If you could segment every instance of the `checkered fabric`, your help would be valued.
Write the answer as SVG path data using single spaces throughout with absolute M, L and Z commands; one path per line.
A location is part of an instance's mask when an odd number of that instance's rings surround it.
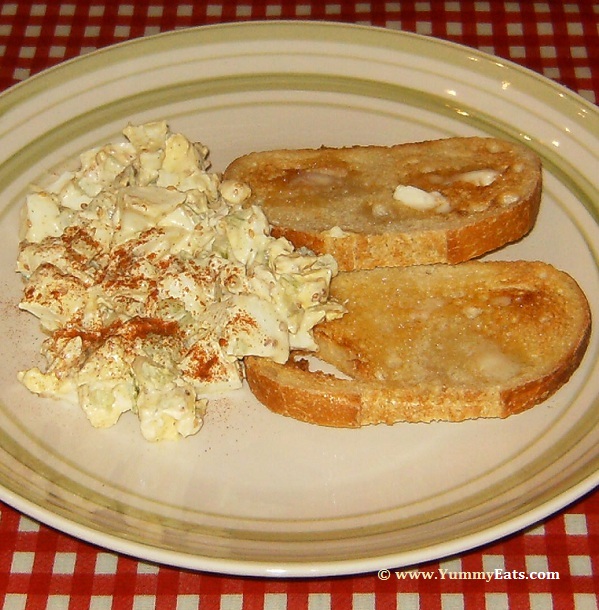
M 0 607 L 4 610 L 128 610 L 149 610 L 155 608 L 180 610 L 357 610 L 597 610 L 599 562 L 599 493 L 582 499 L 564 512 L 524 532 L 455 558 L 390 572 L 390 576 L 377 574 L 317 579 L 272 580 L 204 574 L 146 563 L 97 548 L 36 523 L 5 506 L 0 506 Z M 475 576 L 483 572 L 498 573 L 504 577 L 485 580 Z
M 153 608 L 178 610 L 430 610 L 599 610 L 599 492 L 595 492 L 532 529 L 454 558 L 386 573 L 319 579 L 271 580 L 206 574 L 149 564 L 95 547 L 36 523 L 0 502 L 0 610 L 148 610 Z M 310 19 L 369 24 L 420 33 L 468 45 L 516 62 L 567 86 L 595 104 L 599 98 L 599 4 L 591 0 L 566 2 L 430 1 L 323 2 L 304 0 L 210 0 L 206 2 L 170 2 L 166 0 L 132 0 L 123 3 L 106 0 L 25 1 L 0 1 L 0 91 L 64 60 L 124 40 L 190 26 L 242 20 Z M 500 575 L 488 580 L 476 577 L 484 572 Z
M 169 2 L 165 0 L 133 0 L 129 2 L 89 1 L 70 0 L 65 2 L 9 1 L 0 3 L 0 90 L 60 61 L 124 40 L 189 26 L 232 21 L 274 19 L 304 19 L 338 21 L 381 26 L 429 35 L 465 44 L 517 62 L 562 83 L 594 102 L 598 99 L 597 46 L 599 11 L 597 3 L 590 0 L 575 2 L 519 2 L 489 1 L 467 2 L 448 1 L 370 2 L 343 2 L 248 0 L 193 2 Z

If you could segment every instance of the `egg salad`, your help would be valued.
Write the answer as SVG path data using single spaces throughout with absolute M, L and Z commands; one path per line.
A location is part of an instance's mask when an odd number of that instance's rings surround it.
M 165 121 L 125 127 L 122 140 L 82 153 L 76 169 L 57 173 L 43 186 L 32 186 L 24 204 L 17 269 L 25 281 L 20 308 L 36 316 L 47 336 L 40 347 L 46 365 L 19 372 L 19 379 L 32 393 L 79 404 L 94 427 L 103 428 L 114 425 L 123 413 L 130 411 L 138 416 L 142 435 L 150 441 L 186 437 L 199 431 L 210 397 L 241 388 L 243 380 L 243 356 L 264 356 L 283 363 L 292 349 L 315 350 L 312 329 L 318 322 L 342 316 L 344 307 L 329 299 L 329 283 L 338 270 L 334 258 L 294 248 L 288 240 L 271 236 L 268 222 L 259 207 L 243 205 L 250 193 L 246 185 L 222 180 L 211 171 L 206 147 L 170 130 Z

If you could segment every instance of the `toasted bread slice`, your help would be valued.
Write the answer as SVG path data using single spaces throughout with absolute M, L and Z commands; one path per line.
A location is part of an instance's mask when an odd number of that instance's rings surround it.
M 569 275 L 541 262 L 488 262 L 472 261 L 457 265 L 439 265 L 386 268 L 340 273 L 331 283 L 331 295 L 347 306 L 345 317 L 316 326 L 315 332 L 320 358 L 343 373 L 343 377 L 308 369 L 306 362 L 295 357 L 283 366 L 256 357 L 246 359 L 246 378 L 256 397 L 273 411 L 308 422 L 337 427 L 356 427 L 368 424 L 441 420 L 454 421 L 483 417 L 507 417 L 543 401 L 564 384 L 579 365 L 588 343 L 591 325 L 590 309 L 582 290 Z
M 318 253 L 331 253 L 337 260 L 340 270 L 367 269 L 380 266 L 400 266 L 437 263 L 458 263 L 478 256 L 521 238 L 532 228 L 538 213 L 542 184 L 541 164 L 537 155 L 524 146 L 494 138 L 453 138 L 392 146 L 364 146 L 259 152 L 251 153 L 232 162 L 224 173 L 224 178 L 247 183 L 253 191 L 248 203 L 261 205 L 272 226 L 273 235 L 286 237 L 298 247 L 305 246 Z

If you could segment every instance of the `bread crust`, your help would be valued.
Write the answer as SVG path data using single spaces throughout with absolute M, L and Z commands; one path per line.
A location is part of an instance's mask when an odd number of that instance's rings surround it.
M 253 356 L 245 361 L 246 379 L 254 395 L 272 411 L 306 422 L 333 427 L 358 427 L 371 424 L 403 422 L 458 421 L 477 418 L 504 418 L 530 408 L 544 401 L 565 383 L 580 364 L 587 347 L 591 330 L 591 314 L 585 295 L 570 276 L 544 263 L 523 261 L 509 262 L 471 262 L 455 266 L 441 265 L 343 273 L 333 280 L 332 296 L 350 297 L 346 317 L 317 326 L 316 339 L 321 350 L 319 356 L 350 378 L 308 369 L 305 360 L 296 355 L 284 366 Z M 445 341 L 438 352 L 452 355 L 452 359 L 438 361 L 453 369 L 460 366 L 459 357 L 464 353 L 475 359 L 480 355 L 475 351 L 461 351 L 453 345 L 461 333 L 475 329 L 485 340 L 471 345 L 483 346 L 482 357 L 492 356 L 492 366 L 506 370 L 491 380 L 482 375 L 448 374 L 440 369 L 428 377 L 420 379 L 411 369 L 413 363 L 401 361 L 396 370 L 385 363 L 384 354 L 367 346 L 372 334 L 384 330 L 375 323 L 388 309 L 388 292 L 378 299 L 375 289 L 385 277 L 398 291 L 409 290 L 407 300 L 421 298 L 411 288 L 429 281 L 422 294 L 435 285 L 434 293 L 427 292 L 435 309 L 423 302 L 411 310 L 405 307 L 406 294 L 399 294 L 393 306 L 403 311 L 396 322 L 397 329 L 406 326 L 406 335 L 398 338 L 407 342 L 415 329 L 410 320 L 424 310 L 430 318 L 418 327 L 423 334 L 429 329 L 436 341 Z M 363 321 L 362 306 L 375 322 L 356 334 L 356 329 Z M 496 304 L 488 315 L 476 314 L 482 301 Z M 511 355 L 519 364 L 513 372 L 510 363 L 497 353 Z M 440 321 L 447 327 L 446 335 L 430 329 Z M 391 351 L 394 343 L 391 337 L 382 341 Z M 407 350 L 401 354 L 420 358 L 422 354 Z M 469 285 L 473 301 L 461 289 Z M 456 320 L 453 328 L 447 320 Z M 459 307 L 466 313 L 460 318 Z M 371 358 L 361 363 L 358 358 Z
M 224 178 L 247 183 L 253 191 L 248 203 L 262 206 L 272 225 L 273 236 L 287 238 L 297 247 L 305 246 L 317 253 L 330 253 L 336 258 L 340 270 L 368 269 L 376 267 L 442 263 L 459 263 L 482 255 L 521 238 L 530 231 L 537 217 L 542 191 L 541 161 L 532 151 L 521 145 L 494 138 L 466 138 L 451 138 L 390 146 L 365 146 L 257 152 L 235 159 L 224 172 Z M 448 202 L 450 211 L 415 210 L 393 199 L 394 187 L 401 184 L 413 186 L 423 191 L 438 193 Z M 472 175 L 495 175 L 488 185 L 472 184 Z

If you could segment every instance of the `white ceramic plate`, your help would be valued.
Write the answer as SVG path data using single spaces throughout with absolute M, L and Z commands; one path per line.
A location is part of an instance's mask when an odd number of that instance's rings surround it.
M 0 347 L 0 493 L 4 501 L 50 525 L 97 544 L 141 558 L 189 568 L 235 574 L 277 576 L 321 576 L 411 565 L 464 551 L 523 528 L 561 508 L 597 485 L 599 460 L 598 341 L 594 333 L 585 360 L 570 382 L 544 405 L 504 421 L 383 426 L 351 431 L 316 427 L 271 414 L 243 391 L 213 405 L 201 434 L 179 443 L 151 444 L 143 441 L 133 417 L 124 416 L 116 427 L 103 431 L 91 429 L 80 410 L 31 396 L 16 382 L 16 372 L 37 360 L 41 338 L 35 320 L 16 309 L 22 287 L 14 269 L 19 211 L 27 185 L 52 166 L 94 145 L 116 138 L 125 123 L 160 119 L 211 148 L 214 169 L 222 170 L 228 161 L 247 151 L 271 148 L 399 142 L 455 135 L 490 134 L 526 142 L 543 157 L 546 170 L 542 210 L 535 230 L 521 242 L 494 254 L 495 258 L 539 258 L 571 273 L 583 287 L 599 320 L 597 135 L 599 115 L 595 107 L 543 78 L 491 56 L 443 42 L 397 32 L 348 25 L 272 22 L 203 27 L 134 41 L 74 60 L 26 81 L 0 97 L 1 207 L 0 297 L 2 340 Z

